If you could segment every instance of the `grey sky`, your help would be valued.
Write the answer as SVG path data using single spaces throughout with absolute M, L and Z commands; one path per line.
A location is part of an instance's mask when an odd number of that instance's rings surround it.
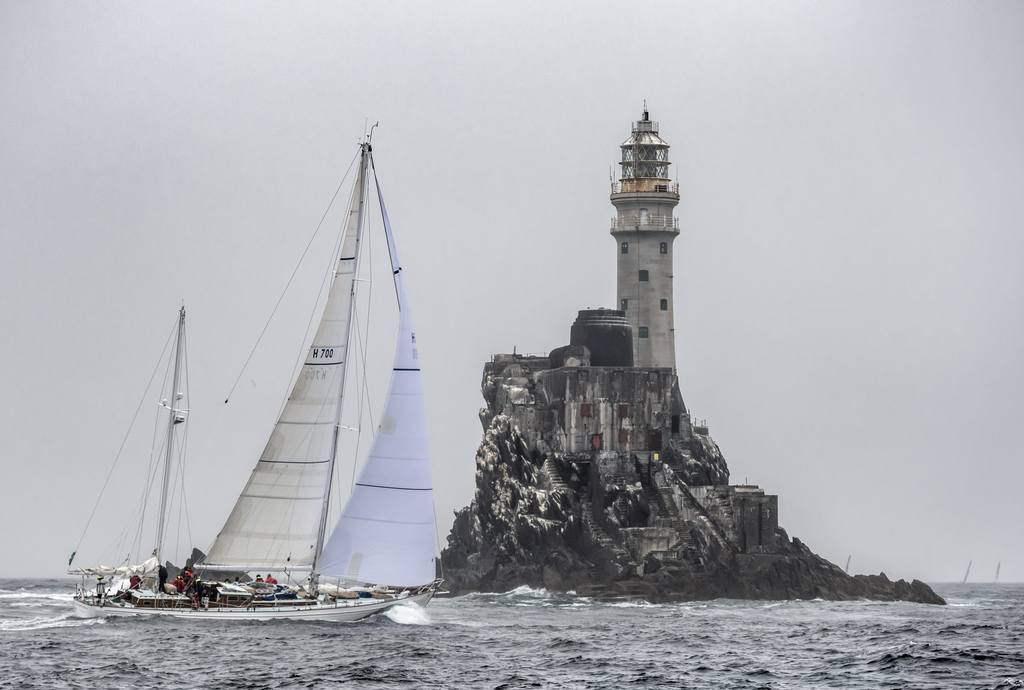
M 60 574 L 182 299 L 188 305 L 193 419 L 188 490 L 195 542 L 206 547 L 226 516 L 264 443 L 285 388 L 309 305 L 300 288 L 315 284 L 321 263 L 304 272 L 229 407 L 221 401 L 348 162 L 367 118 L 381 121 L 374 147 L 416 309 L 430 410 L 440 529 L 472 494 L 481 362 L 497 351 L 545 351 L 566 342 L 575 309 L 614 301 L 614 243 L 609 233 L 608 171 L 644 97 L 670 144 L 682 194 L 675 280 L 678 360 L 684 398 L 697 417 L 706 418 L 734 474 L 780 495 L 780 523 L 825 555 L 858 571 L 941 580 L 959 578 L 969 558 L 984 579 L 1003 561 L 1003 579 L 1024 579 L 1021 451 L 1016 434 L 1024 408 L 1024 235 L 1024 7 L 1019 3 L 619 3 L 387 4 L 37 3 L 0 1 L 0 378 L 3 382 L 0 576 Z M 148 437 L 122 461 L 87 560 L 133 515 Z M 139 429 L 150 434 L 153 414 L 147 402 Z

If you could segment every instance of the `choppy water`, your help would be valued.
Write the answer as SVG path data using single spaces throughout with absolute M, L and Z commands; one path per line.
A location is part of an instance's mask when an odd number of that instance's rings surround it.
M 485 594 L 436 600 L 428 608 L 402 608 L 356 624 L 288 622 L 231 622 L 130 619 L 72 619 L 69 582 L 57 580 L 0 580 L 0 688 L 169 688 L 470 687 L 493 688 L 548 687 L 882 688 L 1024 688 L 1024 585 L 936 585 L 949 607 L 870 602 L 746 602 L 725 600 L 657 606 L 641 602 L 604 603 L 523 588 L 502 594 Z

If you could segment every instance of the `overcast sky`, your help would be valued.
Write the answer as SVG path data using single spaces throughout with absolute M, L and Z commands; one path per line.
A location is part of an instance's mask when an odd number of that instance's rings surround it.
M 374 147 L 412 291 L 427 387 L 440 530 L 472 495 L 482 363 L 495 351 L 547 351 L 564 343 L 577 308 L 613 305 L 615 244 L 609 233 L 608 171 L 645 97 L 668 142 L 682 194 L 675 272 L 678 363 L 683 397 L 696 416 L 707 420 L 738 482 L 753 482 L 780 496 L 780 521 L 790 533 L 841 565 L 853 554 L 852 570 L 939 581 L 958 579 L 971 558 L 977 578 L 990 578 L 1001 559 L 1004 580 L 1024 580 L 1024 472 L 1018 432 L 1024 412 L 1024 5 L 1018 2 L 646 3 L 57 3 L 0 1 L 0 377 L 1 382 L 0 576 L 61 574 L 183 299 L 188 306 L 191 407 L 188 494 L 193 540 L 204 548 L 220 528 L 263 445 L 286 389 L 331 237 L 303 267 L 229 406 L 222 400 L 353 154 L 365 122 L 380 120 Z M 155 406 L 149 399 L 80 559 L 96 561 L 133 513 L 147 465 Z

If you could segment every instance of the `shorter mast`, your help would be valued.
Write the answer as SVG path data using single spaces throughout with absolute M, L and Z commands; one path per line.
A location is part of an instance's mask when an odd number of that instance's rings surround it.
M 331 492 L 339 442 L 344 395 L 349 368 L 346 364 L 343 368 L 337 395 L 338 403 L 336 407 L 326 482 L 325 482 L 316 540 L 311 568 L 310 581 L 311 591 L 315 596 L 318 590 L 319 567 L 326 536 Z M 365 195 L 367 180 L 366 175 L 370 142 L 360 143 L 360 167 L 357 175 L 356 186 L 358 216 L 355 231 L 355 250 L 353 254 L 353 278 L 351 285 L 348 324 L 352 323 L 356 307 L 355 295 L 357 282 L 361 235 L 365 213 Z M 350 359 L 351 328 L 349 326 L 345 350 L 347 359 Z
M 178 391 L 181 373 L 181 362 L 184 338 L 185 309 L 183 305 L 179 312 L 179 316 L 170 402 L 167 406 L 169 410 L 169 416 L 159 514 L 156 544 L 153 554 L 159 560 L 163 560 L 163 544 L 171 466 L 174 448 L 175 426 L 184 421 L 184 416 L 179 416 L 180 411 L 176 407 L 182 396 Z

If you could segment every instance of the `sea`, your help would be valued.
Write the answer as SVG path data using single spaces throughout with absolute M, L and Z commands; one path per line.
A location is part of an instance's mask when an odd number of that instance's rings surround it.
M 72 615 L 73 580 L 0 580 L 0 688 L 154 688 L 179 690 L 187 688 L 787 688 L 1024 688 L 1024 584 L 933 584 L 949 606 L 861 601 L 750 601 L 722 600 L 669 604 L 628 601 L 608 602 L 523 587 L 511 591 L 435 599 L 428 607 L 405 606 L 357 623 L 176 621 L 168 619 L 76 619 Z

